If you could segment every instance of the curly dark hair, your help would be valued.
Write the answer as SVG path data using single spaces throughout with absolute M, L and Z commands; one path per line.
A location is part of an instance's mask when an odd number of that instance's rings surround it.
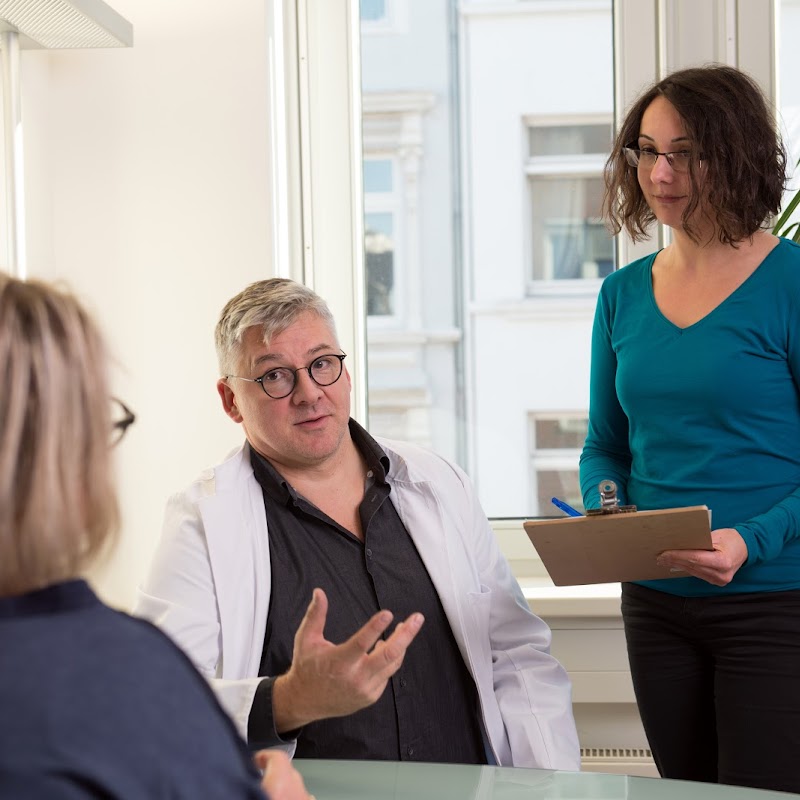
M 635 241 L 646 238 L 646 227 L 656 219 L 639 185 L 637 171 L 627 163 L 623 148 L 638 139 L 643 114 L 654 99 L 661 95 L 675 107 L 696 150 L 701 154 L 702 167 L 696 162 L 690 163 L 691 196 L 682 217 L 684 230 L 697 243 L 698 233 L 689 220 L 702 201 L 714 217 L 719 242 L 734 245 L 749 238 L 764 226 L 769 217 L 778 213 L 786 180 L 786 153 L 770 107 L 756 82 L 742 71 L 726 65 L 710 64 L 677 71 L 645 90 L 630 108 L 620 128 L 605 167 L 605 190 L 603 210 L 611 231 L 616 235 L 624 228 Z M 700 168 L 703 172 L 702 189 L 699 178 Z

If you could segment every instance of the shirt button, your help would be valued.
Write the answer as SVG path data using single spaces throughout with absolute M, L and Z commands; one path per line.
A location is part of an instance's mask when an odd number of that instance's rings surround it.
M 372 553 L 371 549 L 367 548 L 366 550 L 366 554 L 368 558 L 370 558 L 372 557 Z
M 404 678 L 400 678 L 400 686 L 404 688 L 406 687 L 407 683 L 406 679 Z
M 407 751 L 408 756 L 413 757 L 415 753 L 415 750 L 413 746 L 408 746 Z

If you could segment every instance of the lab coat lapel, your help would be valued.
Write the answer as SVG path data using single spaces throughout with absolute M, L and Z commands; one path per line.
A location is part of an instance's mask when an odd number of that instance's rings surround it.
M 448 522 L 432 484 L 427 481 L 405 481 L 395 480 L 392 497 L 396 509 L 422 560 L 435 587 L 461 652 L 468 664 L 463 612 L 459 600 L 461 592 L 457 590 L 457 583 L 462 571 L 462 556 L 453 545 L 458 538 L 448 531 Z

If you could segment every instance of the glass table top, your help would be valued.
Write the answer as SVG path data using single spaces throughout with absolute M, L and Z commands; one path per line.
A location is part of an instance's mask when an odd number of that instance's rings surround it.
M 318 800 L 675 800 L 786 800 L 800 795 L 727 786 L 621 775 L 585 772 L 565 772 L 530 769 L 400 762 L 347 761 L 295 759 L 293 763 L 303 776 L 308 790 Z

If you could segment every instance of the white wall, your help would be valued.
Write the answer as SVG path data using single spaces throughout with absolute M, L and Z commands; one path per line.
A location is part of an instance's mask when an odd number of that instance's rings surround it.
M 65 278 L 95 312 L 108 336 L 116 361 L 114 389 L 137 414 L 137 421 L 117 451 L 124 527 L 115 557 L 93 576 L 97 587 L 107 601 L 128 608 L 157 541 L 166 498 L 224 455 L 240 438 L 240 430 L 223 414 L 214 388 L 217 372 L 212 333 L 223 302 L 251 281 L 274 274 L 270 259 L 270 193 L 267 20 L 265 0 L 228 0 L 225 6 L 205 0 L 109 0 L 115 9 L 134 25 L 134 48 L 124 50 L 24 51 L 22 61 L 28 231 L 29 275 Z

